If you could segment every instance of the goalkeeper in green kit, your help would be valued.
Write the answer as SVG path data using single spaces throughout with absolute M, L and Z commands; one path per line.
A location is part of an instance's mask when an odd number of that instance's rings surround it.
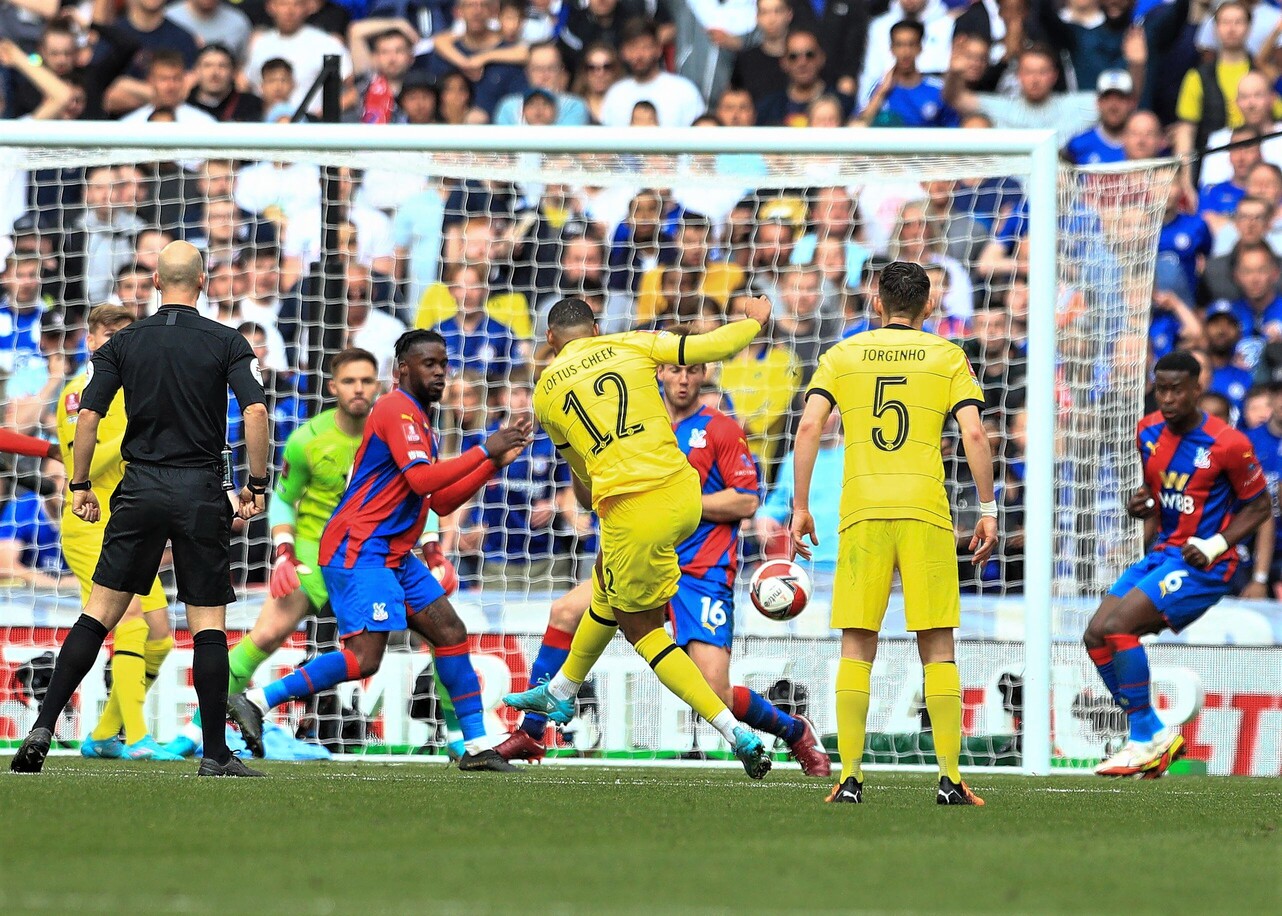
M 329 598 L 317 561 L 321 533 L 343 495 L 368 416 L 379 389 L 376 357 L 363 349 L 346 349 L 333 357 L 328 391 L 337 401 L 337 407 L 317 415 L 294 432 L 286 442 L 283 466 L 267 513 L 275 549 L 268 597 L 252 630 L 229 652 L 229 695 L 244 691 L 256 670 L 296 631 L 301 619 L 326 607 Z M 198 716 L 165 749 L 188 757 L 197 752 L 201 738 Z M 441 577 L 448 593 L 457 577 L 435 543 L 424 548 L 424 561 Z M 446 723 L 453 737 L 458 727 L 446 702 Z M 449 694 L 437 689 L 442 700 Z

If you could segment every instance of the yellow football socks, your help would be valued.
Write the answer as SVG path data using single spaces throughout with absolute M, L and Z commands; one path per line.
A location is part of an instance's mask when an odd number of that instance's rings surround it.
M 841 657 L 836 678 L 837 743 L 842 765 L 840 782 L 852 776 L 862 783 L 863 775 L 861 766 L 865 748 L 866 728 L 870 697 L 872 662 Z
M 562 667 L 560 674 L 577 684 L 584 683 L 592 668 L 618 630 L 613 611 L 603 597 L 599 598 L 594 590 L 592 605 L 581 620 L 573 637 L 568 657 Z
M 127 745 L 141 740 L 148 734 L 143 714 L 146 686 L 146 671 L 145 652 L 148 630 L 146 622 L 139 617 L 121 621 L 115 628 L 112 661 L 112 685 L 104 714 L 91 734 L 93 740 L 105 740 L 115 736 L 124 725 Z
M 664 629 L 656 628 L 637 641 L 634 648 L 647 662 L 665 687 L 691 707 L 695 713 L 710 723 L 719 715 L 726 712 L 727 708 L 689 656 L 676 645 Z
M 937 662 L 924 665 L 925 683 L 924 691 L 926 707 L 930 717 L 940 776 L 946 776 L 955 783 L 960 783 L 959 759 L 961 744 L 961 716 L 962 710 L 960 681 L 957 667 L 954 662 Z
M 174 645 L 174 641 L 171 635 L 167 635 L 161 640 L 146 640 L 144 653 L 146 672 L 146 678 L 148 690 L 156 679 L 164 662 Z

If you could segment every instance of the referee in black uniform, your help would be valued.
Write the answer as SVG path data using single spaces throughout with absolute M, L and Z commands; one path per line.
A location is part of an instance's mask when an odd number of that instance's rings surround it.
M 230 753 L 225 741 L 228 651 L 224 628 L 226 604 L 235 598 L 230 575 L 230 538 L 233 513 L 247 520 L 263 511 L 267 487 L 268 415 L 255 355 L 241 334 L 198 315 L 194 307 L 206 279 L 199 250 L 186 242 L 173 242 L 162 249 L 154 279 L 165 303 L 157 314 L 120 331 L 94 355 L 80 406 L 74 444 L 73 512 L 85 521 L 96 522 L 100 516 L 99 498 L 88 481 L 100 421 L 122 385 L 128 422 L 121 451 L 128 464 L 123 479 L 111 499 L 111 511 L 88 605 L 64 641 L 36 723 L 10 764 L 14 772 L 39 773 L 51 743 L 53 726 L 93 663 L 109 631 L 119 622 L 134 595 L 147 592 L 158 570 L 166 543 L 171 542 L 179 599 L 185 603 L 194 645 L 193 680 L 201 712 L 205 756 L 199 767 L 199 776 L 259 776 Z M 232 509 L 222 481 L 229 385 L 242 406 L 250 472 L 248 486 L 239 493 L 239 510 Z

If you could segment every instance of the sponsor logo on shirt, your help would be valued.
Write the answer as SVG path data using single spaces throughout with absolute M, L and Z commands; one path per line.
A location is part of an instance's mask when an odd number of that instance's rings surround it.
M 405 438 L 407 442 L 421 442 L 423 441 L 417 424 L 409 423 L 404 425 Z

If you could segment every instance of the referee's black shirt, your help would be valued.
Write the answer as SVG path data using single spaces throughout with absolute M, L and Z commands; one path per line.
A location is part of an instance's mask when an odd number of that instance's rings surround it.
M 94 355 L 88 367 L 89 379 L 79 406 L 105 416 L 117 391 L 123 386 L 127 425 L 121 452 L 126 461 L 189 468 L 219 466 L 226 438 L 228 402 L 227 390 L 230 386 L 242 408 L 266 402 L 255 354 L 240 332 L 203 317 L 190 307 L 165 305 L 154 315 L 118 331 Z

